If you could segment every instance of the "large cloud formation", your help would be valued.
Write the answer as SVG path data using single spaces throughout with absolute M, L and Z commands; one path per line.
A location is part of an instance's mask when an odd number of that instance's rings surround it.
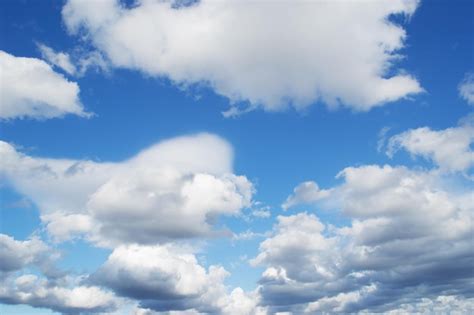
M 271 311 L 293 311 L 297 313 L 332 312 L 428 312 L 436 310 L 446 310 L 463 313 L 474 308 L 473 268 L 474 256 L 472 237 L 472 223 L 474 211 L 472 183 L 464 177 L 455 175 L 445 176 L 437 170 L 415 170 L 404 167 L 367 165 L 346 168 L 337 176 L 343 180 L 342 184 L 325 190 L 310 182 L 300 184 L 283 205 L 288 209 L 300 203 L 314 203 L 324 211 L 339 211 L 351 220 L 349 225 L 322 223 L 315 214 L 303 213 L 279 217 L 272 236 L 261 243 L 260 252 L 251 263 L 268 267 L 261 277 L 259 290 L 263 305 L 267 305 Z M 434 134 L 442 138 L 444 134 Z
M 105 54 L 114 67 L 136 69 L 148 75 L 168 78 L 180 86 L 203 84 L 212 88 L 215 92 L 228 98 L 234 105 L 239 102 L 248 102 L 250 109 L 260 106 L 271 111 L 284 109 L 290 104 L 299 110 L 319 100 L 333 107 L 339 104 L 362 111 L 421 92 L 422 89 L 416 79 L 402 71 L 396 71 L 393 66 L 400 57 L 406 35 L 402 26 L 390 20 L 393 15 L 411 16 L 417 8 L 418 0 L 407 0 L 358 2 L 278 1 L 243 2 L 234 0 L 220 1 L 205 0 L 188 2 L 176 1 L 138 1 L 132 6 L 126 6 L 117 0 L 91 1 L 68 0 L 62 10 L 63 19 L 70 33 L 83 35 Z M 234 106 L 225 114 L 230 115 L 240 112 Z
M 162 142 L 143 151 L 127 161 L 116 163 L 30 157 L 19 152 L 7 142 L 0 142 L 0 152 L 3 158 L 0 168 L 0 173 L 10 184 L 37 204 L 50 234 L 58 240 L 64 240 L 76 234 L 86 234 L 92 240 L 106 246 L 113 246 L 123 243 L 153 243 L 199 236 L 209 236 L 218 232 L 213 229 L 213 225 L 220 215 L 238 215 L 241 209 L 250 205 L 254 187 L 245 177 L 232 174 L 232 163 L 233 155 L 231 146 L 221 138 L 208 134 L 199 134 L 193 136 L 181 137 Z
M 39 59 L 14 56 L 0 50 L 0 70 L 2 77 L 2 84 L 0 84 L 0 119 L 9 119 L 29 117 L 29 118 L 42 119 L 61 117 L 67 114 L 72 114 L 85 117 L 90 116 L 90 113 L 85 112 L 79 98 L 79 87 L 77 83 L 68 81 L 65 77 L 60 74 L 55 72 L 47 63 Z

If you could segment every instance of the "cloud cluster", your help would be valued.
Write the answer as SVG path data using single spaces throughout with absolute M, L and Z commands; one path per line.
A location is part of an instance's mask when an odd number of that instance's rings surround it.
M 384 312 L 396 309 L 401 305 L 417 305 L 425 300 L 435 301 L 438 296 L 458 299 L 473 307 L 471 296 L 474 291 L 471 280 L 474 255 L 472 248 L 472 223 L 474 210 L 471 190 L 455 191 L 449 189 L 438 172 L 415 170 L 399 167 L 369 165 L 344 169 L 338 176 L 344 180 L 342 184 L 333 188 L 325 198 L 332 202 L 319 205 L 324 208 L 331 205 L 326 211 L 340 211 L 352 220 L 349 226 L 324 225 L 315 215 L 304 213 L 279 218 L 273 236 L 261 242 L 259 255 L 253 260 L 254 264 L 268 266 L 260 282 L 260 292 L 264 306 L 268 305 L 273 311 L 318 312 Z
M 61 117 L 67 114 L 72 114 L 84 117 L 90 116 L 90 114 L 84 111 L 83 107 L 79 99 L 79 86 L 74 82 L 70 82 L 60 74 L 56 73 L 47 63 L 39 59 L 33 58 L 17 57 L 0 50 L 0 71 L 2 74 L 2 83 L 0 86 L 0 119 L 9 119 L 29 117 L 29 118 L 42 119 L 57 117 Z
M 238 215 L 241 209 L 250 205 L 254 187 L 245 177 L 232 174 L 232 149 L 229 144 L 219 137 L 208 134 L 197 135 L 177 138 L 162 142 L 143 151 L 127 161 L 116 163 L 58 159 L 50 159 L 31 157 L 18 152 L 13 146 L 4 142 L 0 142 L 0 151 L 5 160 L 0 167 L 0 175 L 7 179 L 17 190 L 30 198 L 40 209 L 48 230 L 52 236 L 58 240 L 64 240 L 78 233 L 86 233 L 90 239 L 107 246 L 124 243 L 153 243 L 199 236 L 209 236 L 218 233 L 212 228 L 220 215 Z
M 47 307 L 64 313 L 97 312 L 113 309 L 116 302 L 114 296 L 99 288 L 107 287 L 128 301 L 138 301 L 142 309 L 151 311 L 192 310 L 225 314 L 253 314 L 257 309 L 258 298 L 255 293 L 247 293 L 238 287 L 229 292 L 223 281 L 229 273 L 219 266 L 211 266 L 208 270 L 199 264 L 193 252 L 182 242 L 197 237 L 208 237 L 232 232 L 214 228 L 221 215 L 239 215 L 242 208 L 252 205 L 253 186 L 245 177 L 235 175 L 232 170 L 233 156 L 232 147 L 224 140 L 214 135 L 203 133 L 170 139 L 156 144 L 125 161 L 115 163 L 31 157 L 20 152 L 7 142 L 0 142 L 0 152 L 4 159 L 0 166 L 0 177 L 35 203 L 39 208 L 48 233 L 56 242 L 80 235 L 97 245 L 113 248 L 113 252 L 103 266 L 84 283 L 73 284 L 69 287 L 58 285 L 49 279 L 18 278 L 10 277 L 0 298 L 6 303 L 23 303 L 38 307 Z M 2 235 L 2 269 L 15 270 L 37 261 L 36 257 L 44 252 L 49 254 L 48 247 L 38 240 L 19 242 Z
M 394 15 L 412 16 L 419 2 L 415 0 L 380 1 L 359 3 L 343 2 L 317 2 L 269 1 L 251 2 L 203 0 L 184 4 L 178 1 L 140 1 L 131 6 L 126 6 L 117 0 L 91 1 L 68 0 L 62 11 L 63 19 L 70 33 L 84 36 L 100 51 L 104 53 L 113 66 L 138 70 L 147 75 L 167 78 L 181 87 L 195 84 L 209 86 L 218 94 L 226 97 L 236 106 L 241 102 L 248 102 L 249 109 L 260 107 L 270 111 L 281 110 L 291 105 L 299 110 L 321 100 L 329 106 L 343 105 L 353 109 L 362 111 L 421 92 L 422 88 L 416 79 L 402 71 L 397 71 L 394 67 L 406 38 L 405 29 L 390 18 Z M 241 109 L 233 107 L 225 114 L 230 115 L 238 113 Z

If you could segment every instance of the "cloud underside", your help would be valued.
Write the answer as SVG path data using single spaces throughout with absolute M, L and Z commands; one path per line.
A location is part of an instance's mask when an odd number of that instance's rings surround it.
M 0 86 L 0 118 L 5 120 L 19 118 L 47 119 L 57 117 L 61 117 L 67 114 L 72 114 L 84 117 L 92 115 L 84 111 L 83 107 L 79 99 L 79 86 L 74 82 L 69 81 L 62 75 L 56 72 L 45 62 L 39 59 L 33 58 L 17 57 L 4 52 L 0 50 L 0 69 L 2 73 L 2 83 Z
M 217 94 L 227 97 L 236 107 L 241 102 L 247 102 L 249 109 L 260 107 L 270 111 L 281 110 L 290 106 L 300 109 L 319 101 L 333 107 L 339 104 L 362 111 L 421 92 L 422 88 L 414 77 L 395 67 L 396 62 L 402 57 L 400 51 L 404 46 L 406 35 L 402 25 L 392 22 L 392 15 L 409 16 L 415 12 L 419 1 L 383 1 L 359 3 L 339 2 L 262 2 L 214 1 L 204 0 L 185 6 L 173 1 L 143 1 L 131 7 L 126 7 L 115 0 L 106 0 L 101 2 L 69 0 L 62 9 L 63 19 L 70 33 L 85 35 L 97 49 L 106 55 L 112 65 L 118 68 L 136 69 L 147 75 L 167 78 L 181 87 L 197 84 L 211 87 Z M 235 107 L 228 111 L 227 115 L 237 114 L 240 110 Z

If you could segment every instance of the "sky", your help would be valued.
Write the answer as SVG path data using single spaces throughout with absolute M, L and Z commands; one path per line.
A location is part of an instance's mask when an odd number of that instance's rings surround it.
M 0 314 L 222 314 L 441 313 L 464 314 L 474 311 L 474 239 L 472 223 L 474 212 L 474 41 L 474 3 L 470 1 L 328 1 L 48 0 L 3 0 L 0 6 Z

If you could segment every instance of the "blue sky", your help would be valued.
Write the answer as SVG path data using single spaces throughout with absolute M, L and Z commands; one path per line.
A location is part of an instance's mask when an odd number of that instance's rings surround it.
M 347 270 L 371 271 L 350 264 L 351 257 L 335 257 L 330 249 L 292 248 L 278 242 L 291 237 L 288 231 L 302 229 L 299 214 L 311 227 L 308 233 L 300 235 L 302 244 L 329 244 L 343 252 L 345 243 L 375 247 L 357 232 L 356 221 L 369 232 L 377 223 L 395 239 L 405 239 L 399 228 L 421 231 L 428 243 L 418 243 L 417 235 L 405 236 L 415 243 L 440 248 L 449 245 L 469 246 L 463 254 L 468 267 L 474 257 L 472 247 L 465 235 L 432 239 L 438 227 L 457 218 L 468 225 L 471 236 L 473 144 L 472 114 L 473 93 L 473 3 L 469 1 L 400 1 L 349 5 L 343 2 L 325 7 L 320 1 L 310 4 L 314 17 L 292 4 L 220 3 L 200 1 L 173 8 L 168 0 L 160 4 L 150 1 L 120 3 L 113 1 L 17 1 L 1 1 L 0 49 L 10 56 L 11 68 L 4 61 L 0 139 L 6 143 L 1 170 L 1 233 L 9 237 L 10 248 L 26 246 L 24 242 L 35 239 L 52 252 L 62 253 L 56 261 L 44 263 L 44 258 L 20 256 L 19 268 L 1 270 L 8 292 L 0 293 L 1 309 L 10 314 L 90 313 L 96 312 L 149 314 L 153 312 L 190 309 L 205 313 L 311 312 L 415 310 L 422 298 L 428 299 L 432 308 L 418 311 L 473 309 L 472 273 L 459 266 L 459 275 L 453 270 L 452 280 L 419 278 L 390 280 L 374 273 L 358 283 L 341 270 L 333 271 L 350 288 L 330 291 L 312 277 L 314 265 L 330 270 L 327 261 L 340 259 L 348 263 Z M 124 231 L 114 224 L 112 209 L 90 207 L 104 187 L 130 187 L 130 200 L 141 200 L 133 185 L 156 180 L 148 175 L 167 167 L 180 169 L 171 158 L 170 165 L 155 164 L 153 159 L 136 166 L 124 163 L 155 144 L 187 137 L 170 156 L 204 164 L 172 185 L 188 185 L 187 177 L 209 172 L 217 182 L 231 186 L 216 209 L 201 207 L 207 221 L 189 219 L 189 225 L 205 224 L 174 239 L 157 227 L 150 232 L 153 240 L 113 238 Z M 141 285 L 127 291 L 121 290 L 120 281 L 100 267 L 127 271 L 129 261 L 118 259 L 126 251 L 170 256 L 171 262 L 184 251 L 196 259 L 192 266 L 207 273 L 204 286 L 214 281 L 209 266 L 220 265 L 230 274 L 215 286 L 225 284 L 219 306 L 182 288 L 174 290 L 184 304 L 174 305 L 159 295 L 169 287 L 152 288 L 156 295 L 141 295 Z M 43 269 L 46 264 L 77 278 L 65 287 L 97 288 L 106 292 L 105 306 L 61 305 L 52 298 L 18 299 L 19 287 L 12 284 L 15 278 L 32 272 L 47 279 L 35 286 L 65 286 Z M 56 174 L 57 182 L 38 170 L 41 166 L 54 169 L 62 158 L 72 164 L 90 160 L 99 170 L 86 173 L 87 183 L 68 182 L 67 173 Z M 87 229 L 59 240 L 50 226 L 55 213 L 85 216 L 93 222 Z M 144 275 L 128 275 L 146 287 L 168 275 L 182 272 L 154 266 Z M 44 80 L 32 73 L 26 79 L 16 72 L 19 57 L 27 57 L 30 63 L 47 68 Z M 180 210 L 159 203 L 146 210 L 137 224 L 146 222 L 146 215 L 173 216 L 169 211 L 181 213 L 176 222 L 188 220 Z M 242 287 L 246 301 L 255 306 L 246 310 L 226 309 L 233 301 L 232 289 Z M 66 200 L 84 185 L 84 201 L 65 211 L 50 200 Z M 284 300 L 276 294 L 267 270 L 284 270 L 286 279 L 279 289 L 284 293 Z M 441 266 L 456 263 L 457 255 L 441 258 L 441 254 L 430 258 L 435 273 L 445 270 Z M 61 104 L 39 95 L 54 71 L 56 81 L 46 93 L 67 99 Z M 431 225 L 423 225 L 416 216 L 423 213 L 444 213 Z M 231 156 L 212 163 L 213 154 L 225 146 L 233 148 Z M 396 284 L 403 290 L 392 304 L 382 298 Z M 228 173 L 243 176 L 254 188 L 242 188 Z M 378 202 L 400 198 L 407 201 L 408 216 L 401 202 L 379 207 Z M 323 296 L 302 294 L 295 283 L 307 283 L 306 290 L 324 292 Z M 186 157 L 189 147 L 201 147 L 207 154 Z M 74 68 L 73 72 L 57 60 L 60 52 Z M 303 276 L 293 270 L 296 262 L 309 270 Z M 93 230 L 105 224 L 112 224 L 110 234 Z M 148 192 L 160 194 L 168 184 L 159 184 Z M 107 161 L 118 164 L 117 169 L 101 171 Z M 229 194 L 239 199 L 239 207 L 228 203 Z M 354 174 L 335 176 L 346 168 L 353 168 Z M 294 200 L 287 211 L 281 207 L 287 198 Z M 381 189 L 361 188 L 366 180 Z M 406 189 L 428 197 L 402 195 Z M 224 113 L 232 107 L 238 114 L 228 118 Z M 387 273 L 397 270 L 388 263 L 382 270 Z M 142 210 L 139 206 L 126 208 L 131 214 Z M 154 159 L 169 152 L 159 148 Z M 318 221 L 327 229 L 319 236 Z M 209 225 L 210 232 L 192 232 Z M 457 309 L 444 300 L 458 300 Z M 317 183 L 316 187 L 299 185 L 309 181 Z M 252 215 L 257 209 L 266 214 L 261 217 Z M 441 283 L 451 290 L 433 289 Z M 211 134 L 219 139 L 209 140 L 202 133 Z M 14 90 L 18 86 L 26 86 L 24 93 Z M 291 253 L 309 260 L 291 259 Z M 407 266 L 420 269 L 411 259 Z M 220 163 L 233 166 L 221 171 Z M 403 251 L 393 254 L 402 261 Z M 206 201 L 195 200 L 197 208 Z M 289 8 L 288 20 L 281 19 Z M 248 240 L 237 237 L 247 232 Z M 98 184 L 89 190 L 89 181 Z M 379 223 L 382 217 L 391 223 Z

